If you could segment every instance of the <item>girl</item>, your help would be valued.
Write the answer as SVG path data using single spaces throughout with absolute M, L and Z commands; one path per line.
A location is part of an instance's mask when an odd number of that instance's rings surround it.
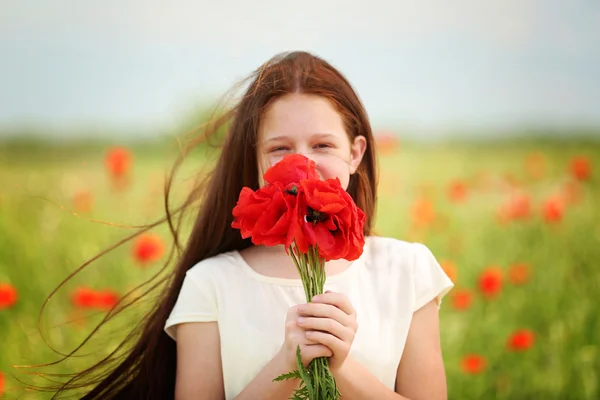
M 156 307 L 145 318 L 141 335 L 127 356 L 86 395 L 85 399 L 288 399 L 298 381 L 272 382 L 275 377 L 295 369 L 295 350 L 299 344 L 305 365 L 315 357 L 330 356 L 330 367 L 344 399 L 446 399 L 446 381 L 440 345 L 438 311 L 442 297 L 454 286 L 425 245 L 371 235 L 376 201 L 376 161 L 373 136 L 365 110 L 348 81 L 327 62 L 306 52 L 279 54 L 256 70 L 242 99 L 216 125 L 230 123 L 216 167 L 202 190 L 202 204 L 186 247 Z M 340 260 L 327 263 L 327 292 L 307 304 L 295 266 L 282 247 L 254 246 L 231 227 L 232 211 L 242 187 L 256 189 L 265 183 L 261 180 L 264 171 L 288 153 L 300 153 L 314 160 L 322 179 L 337 177 L 366 215 L 364 252 L 356 262 Z

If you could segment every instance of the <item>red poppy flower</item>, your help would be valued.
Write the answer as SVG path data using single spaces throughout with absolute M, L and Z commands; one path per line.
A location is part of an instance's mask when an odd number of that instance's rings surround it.
M 16 288 L 10 284 L 6 283 L 0 283 L 0 310 L 9 308 L 13 306 L 16 302 L 18 298 L 18 294 Z
M 502 288 L 502 270 L 499 268 L 494 266 L 485 269 L 482 273 L 479 278 L 479 284 L 481 292 L 487 297 L 491 298 L 499 294 Z
M 97 296 L 96 292 L 92 289 L 86 286 L 82 286 L 77 288 L 76 288 L 71 297 L 73 304 L 78 307 L 85 308 L 91 308 L 96 307 L 97 303 Z
M 534 332 L 528 329 L 521 329 L 512 333 L 509 337 L 507 341 L 507 348 L 512 351 L 524 351 L 532 347 L 535 341 L 535 336 Z
M 485 358 L 480 355 L 474 354 L 470 354 L 463 357 L 461 361 L 461 368 L 465 373 L 470 374 L 478 374 L 484 371 L 487 366 L 487 362 L 486 362 Z
M 251 237 L 254 244 L 272 246 L 286 243 L 298 191 L 298 186 L 293 186 L 286 192 L 280 183 L 276 182 L 255 191 L 244 187 L 241 192 L 237 203 L 232 212 L 234 219 L 232 227 L 240 230 L 243 238 Z
M 114 147 L 109 149 L 106 153 L 105 158 L 105 164 L 110 175 L 114 177 L 121 177 L 128 174 L 130 170 L 132 162 L 132 156 L 131 152 L 127 149 L 122 147 Z
M 556 195 L 552 197 L 548 198 L 544 204 L 543 209 L 543 214 L 545 222 L 551 223 L 558 222 L 562 220 L 564 212 L 564 203 L 562 199 Z
M 4 392 L 5 388 L 3 387 L 5 386 L 4 381 L 4 376 L 2 372 L 0 370 L 0 396 L 2 396 Z
M 576 179 L 581 180 L 588 180 L 591 175 L 591 164 L 588 158 L 584 156 L 577 156 L 572 159 L 570 163 L 570 172 Z
M 393 153 L 398 150 L 399 144 L 399 140 L 397 136 L 392 132 L 382 131 L 384 132 L 376 132 L 374 135 L 375 139 L 376 147 L 379 152 L 383 154 L 389 154 Z
M 583 192 L 581 183 L 573 180 L 569 180 L 562 185 L 560 197 L 564 200 L 565 204 L 570 205 L 577 204 L 582 201 L 583 196 Z
M 528 282 L 530 277 L 530 269 L 529 265 L 522 263 L 517 263 L 519 264 L 514 264 L 509 267 L 508 276 L 510 282 L 515 285 L 521 285 Z
M 464 310 L 468 309 L 471 305 L 473 301 L 474 296 L 471 290 L 465 289 L 458 289 L 451 294 L 451 303 L 453 307 L 457 310 Z
M 116 305 L 119 300 L 119 294 L 109 289 L 106 289 L 96 292 L 96 304 L 97 308 L 105 310 L 110 310 Z
M 531 214 L 531 201 L 529 196 L 525 194 L 519 193 L 515 193 L 502 205 L 500 209 L 499 214 L 501 221 L 522 220 L 528 218 Z
M 315 162 L 300 154 L 290 154 L 285 156 L 278 162 L 269 168 L 265 173 L 263 177 L 266 182 L 273 184 L 277 182 L 286 187 L 291 184 L 299 184 L 302 180 L 309 179 L 319 179 L 319 176 L 316 170 Z
M 366 216 L 355 204 L 350 195 L 342 188 L 338 179 L 319 180 L 313 161 L 301 155 L 285 155 L 282 160 L 267 170 L 264 176 L 267 185 L 255 191 L 243 187 L 237 203 L 232 212 L 234 219 L 231 226 L 240 230 L 243 238 L 251 237 L 254 244 L 276 245 L 284 244 L 287 252 L 294 240 L 301 253 L 306 253 L 309 246 L 317 246 L 321 256 L 327 260 L 345 258 L 351 261 L 359 257 L 364 244 L 363 229 Z
M 136 260 L 143 265 L 158 261 L 165 253 L 165 246 L 160 236 L 152 233 L 146 233 L 141 235 L 133 245 L 133 255 Z
M 93 197 L 91 193 L 87 191 L 80 191 L 74 195 L 73 200 L 74 209 L 81 213 L 86 213 L 91 211 L 93 204 Z
M 467 196 L 467 187 L 465 183 L 461 181 L 454 181 L 449 184 L 448 191 L 448 195 L 451 201 L 458 203 L 464 201 Z
M 343 258 L 351 261 L 356 259 L 361 255 L 364 244 L 363 228 L 366 218 L 364 212 L 357 207 L 351 197 L 341 186 L 338 178 L 324 181 L 318 180 L 303 180 L 297 198 L 289 236 L 286 243 L 286 248 L 295 239 L 301 253 L 307 253 L 309 245 L 318 247 L 319 253 L 326 261 Z
M 418 226 L 425 226 L 429 225 L 435 221 L 436 217 L 436 213 L 435 208 L 433 204 L 427 197 L 421 197 L 416 199 L 413 205 L 412 212 L 413 221 L 413 225 Z

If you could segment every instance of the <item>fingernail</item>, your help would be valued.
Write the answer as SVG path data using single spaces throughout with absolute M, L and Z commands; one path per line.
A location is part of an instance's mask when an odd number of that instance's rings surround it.
M 301 324 L 305 322 L 305 318 L 303 317 L 299 317 L 297 320 L 298 324 Z
M 313 296 L 312 300 L 315 301 L 320 301 L 321 299 L 322 298 L 318 295 L 314 296 Z

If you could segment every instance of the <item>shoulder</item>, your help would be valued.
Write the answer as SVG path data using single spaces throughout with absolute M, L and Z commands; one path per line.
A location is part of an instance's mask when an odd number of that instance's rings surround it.
M 399 297 L 403 293 L 410 293 L 412 298 L 413 311 L 415 311 L 432 299 L 436 299 L 439 308 L 442 298 L 454 285 L 441 267 L 433 253 L 426 245 L 416 242 L 409 242 L 393 238 L 379 237 L 369 237 L 366 257 L 369 261 L 369 268 L 373 273 L 382 274 L 394 285 L 400 285 L 395 291 Z
M 371 236 L 366 239 L 365 251 L 364 258 L 372 273 L 380 273 L 389 274 L 390 277 L 400 277 L 410 279 L 414 279 L 415 275 L 419 275 L 420 270 L 434 268 L 439 268 L 438 262 L 430 249 L 424 244 L 417 242 L 410 242 L 390 237 Z
M 410 242 L 390 237 L 376 236 L 369 236 L 366 240 L 366 248 L 365 255 L 368 259 L 380 261 L 386 261 L 386 264 L 400 262 L 405 264 L 413 262 L 415 258 L 425 254 L 431 254 L 430 250 L 423 244 L 414 242 Z
M 204 281 L 218 281 L 223 279 L 228 280 L 235 276 L 239 276 L 239 272 L 242 267 L 239 254 L 237 251 L 229 251 L 202 260 L 193 265 L 186 273 L 186 276 L 192 280 L 197 282 Z

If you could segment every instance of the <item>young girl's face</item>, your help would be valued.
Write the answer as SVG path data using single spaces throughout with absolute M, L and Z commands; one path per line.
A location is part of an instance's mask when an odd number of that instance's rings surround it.
M 264 186 L 263 173 L 271 166 L 280 160 L 284 155 L 292 153 L 299 153 L 313 160 L 322 179 L 339 178 L 343 188 L 347 189 L 351 174 L 355 173 L 361 161 L 366 149 L 366 139 L 362 136 L 358 136 L 351 142 L 347 133 L 341 116 L 327 99 L 316 95 L 295 93 L 286 95 L 278 99 L 268 106 L 260 122 L 258 144 L 257 148 L 259 167 L 259 178 L 260 186 Z

